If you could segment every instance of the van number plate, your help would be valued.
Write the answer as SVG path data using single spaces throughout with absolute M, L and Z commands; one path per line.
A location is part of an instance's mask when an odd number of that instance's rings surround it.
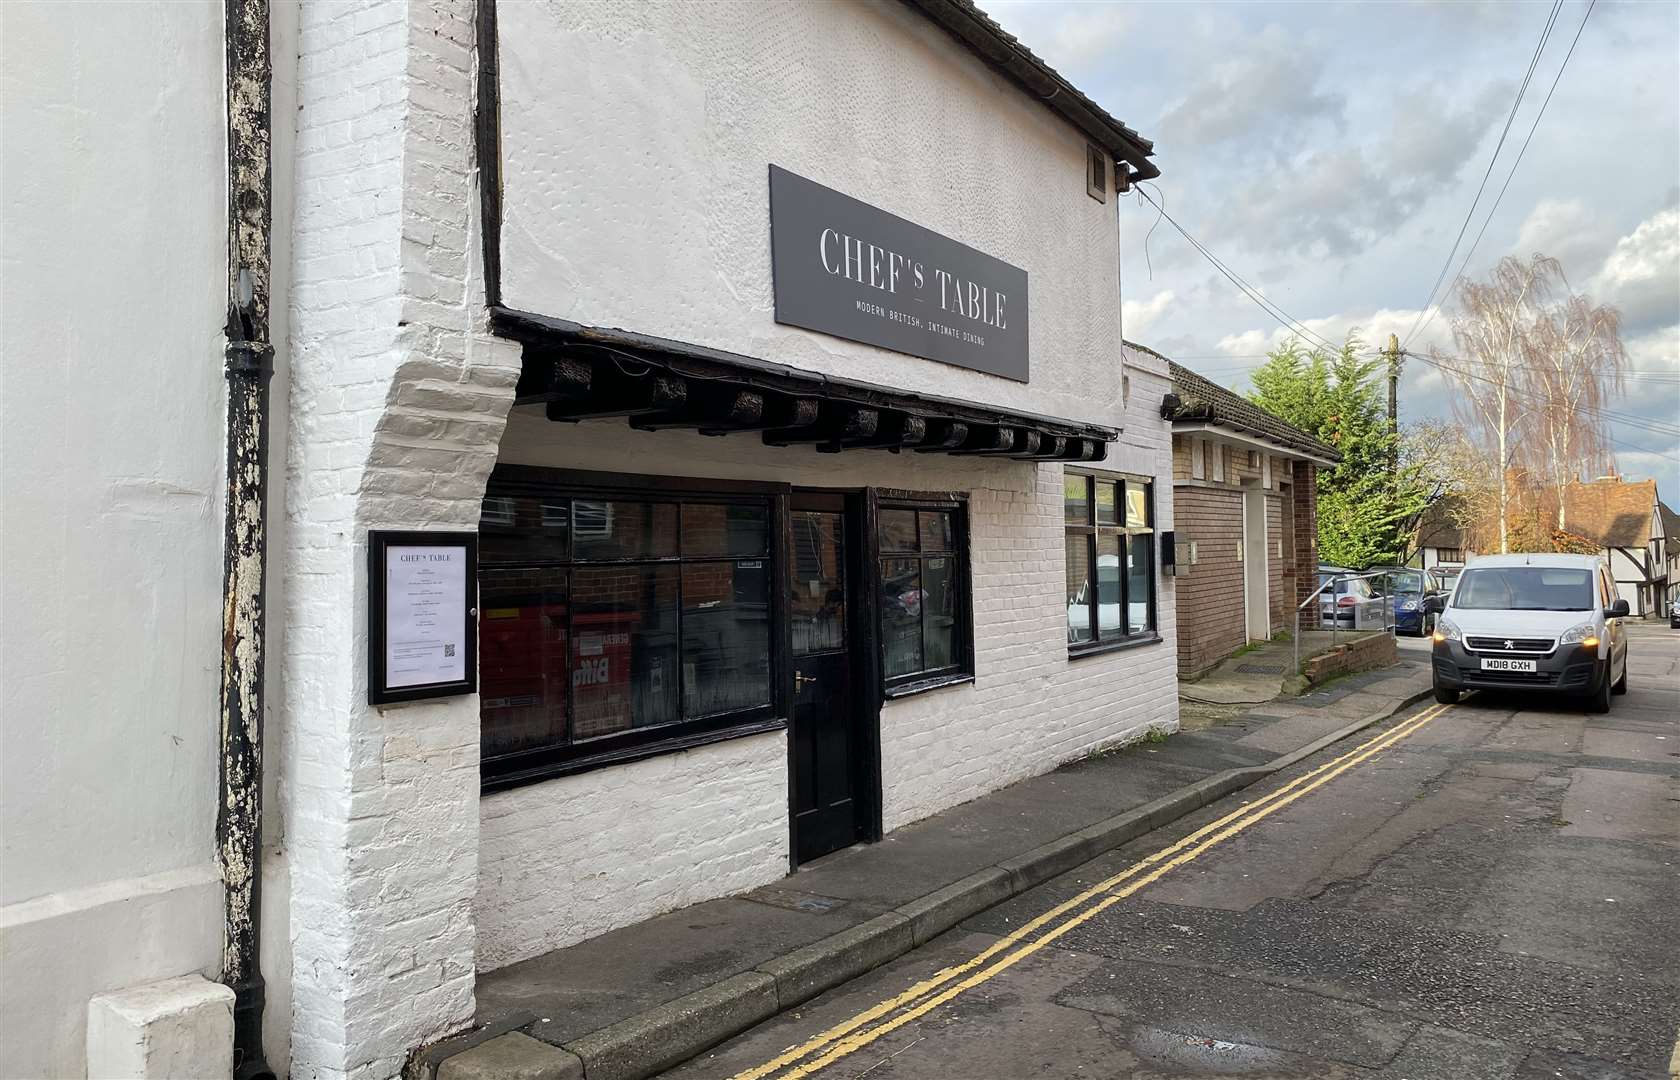
M 1530 659 L 1482 658 L 1481 663 L 1481 670 L 1488 671 L 1525 672 L 1533 673 L 1537 671 L 1537 661 Z

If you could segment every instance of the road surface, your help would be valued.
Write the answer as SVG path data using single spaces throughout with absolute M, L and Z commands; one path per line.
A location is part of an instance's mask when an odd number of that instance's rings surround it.
M 1635 627 L 1629 690 L 1605 717 L 1537 697 L 1470 695 L 1458 706 L 1420 706 L 1195 815 L 982 914 L 893 963 L 750 1031 L 665 1075 L 685 1079 L 1124 1077 L 1408 1078 L 1418 1080 L 1667 1078 L 1680 1024 L 1680 631 Z

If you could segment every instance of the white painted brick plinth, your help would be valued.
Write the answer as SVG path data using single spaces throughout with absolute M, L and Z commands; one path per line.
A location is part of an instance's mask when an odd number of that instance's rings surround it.
M 89 1001 L 87 1032 L 88 1080 L 188 1080 L 231 1075 L 233 1064 L 233 1015 L 234 993 L 230 987 L 191 975 L 95 996 Z

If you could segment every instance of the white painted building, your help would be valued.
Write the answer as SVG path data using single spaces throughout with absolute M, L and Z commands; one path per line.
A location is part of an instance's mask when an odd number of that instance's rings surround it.
M 1167 364 L 1121 345 L 1114 161 L 1148 172 L 1147 145 L 962 2 L 619 5 L 364 2 L 274 9 L 273 390 L 263 951 L 268 1065 L 294 1077 L 392 1078 L 411 1050 L 472 1023 L 476 975 L 674 908 L 775 881 L 805 858 L 884 833 L 1084 754 L 1176 724 L 1174 591 L 1158 560 L 1173 519 Z M 1 1076 L 84 1075 L 90 998 L 187 974 L 219 977 L 223 914 L 215 831 L 223 505 L 222 328 L 229 279 L 221 33 L 214 7 L 146 3 L 96 15 L 24 2 L 4 8 L 7 184 L 5 542 L 20 573 L 7 578 Z M 477 692 L 372 705 L 369 549 L 380 530 L 478 534 Z

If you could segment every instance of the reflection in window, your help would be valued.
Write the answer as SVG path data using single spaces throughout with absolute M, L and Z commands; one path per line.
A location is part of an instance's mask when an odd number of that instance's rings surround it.
M 677 509 L 674 504 L 574 499 L 573 504 L 573 533 L 576 560 L 596 561 L 674 557 L 677 552 Z
M 581 740 L 674 721 L 677 717 L 677 567 L 665 565 L 580 568 L 573 571 L 573 739 Z
M 908 682 L 924 677 L 965 673 L 970 662 L 967 655 L 967 564 L 961 536 L 960 509 L 881 507 L 878 516 L 881 532 L 880 595 L 883 671 L 885 679 Z
M 790 606 L 792 647 L 796 656 L 839 650 L 845 645 L 845 552 L 843 515 L 834 512 L 799 511 L 792 514 L 792 573 Z
M 662 492 L 657 499 L 582 497 L 566 492 L 529 493 L 535 483 L 520 478 L 498 491 L 494 479 L 481 516 L 480 670 L 482 755 L 486 780 L 660 740 L 663 724 L 726 726 L 771 713 L 772 580 L 770 554 L 771 503 L 767 497 L 709 497 L 689 503 Z
M 921 585 L 921 561 L 914 558 L 889 558 L 882 561 L 881 602 L 882 636 L 885 676 L 889 679 L 923 670 L 922 643 L 922 623 L 923 593 Z
M 682 654 L 685 717 L 695 718 L 770 704 L 770 622 L 767 579 L 762 559 L 736 562 L 687 562 L 682 569 Z
M 567 694 L 565 685 L 568 614 L 567 593 L 568 572 L 562 568 L 486 572 L 481 575 L 479 650 L 482 741 L 485 754 L 508 753 L 566 738 Z
M 1150 633 L 1154 630 L 1153 573 L 1152 487 L 1148 482 L 1066 473 L 1064 485 L 1068 644 L 1075 648 Z M 1082 493 L 1087 501 L 1082 505 L 1073 497 Z

